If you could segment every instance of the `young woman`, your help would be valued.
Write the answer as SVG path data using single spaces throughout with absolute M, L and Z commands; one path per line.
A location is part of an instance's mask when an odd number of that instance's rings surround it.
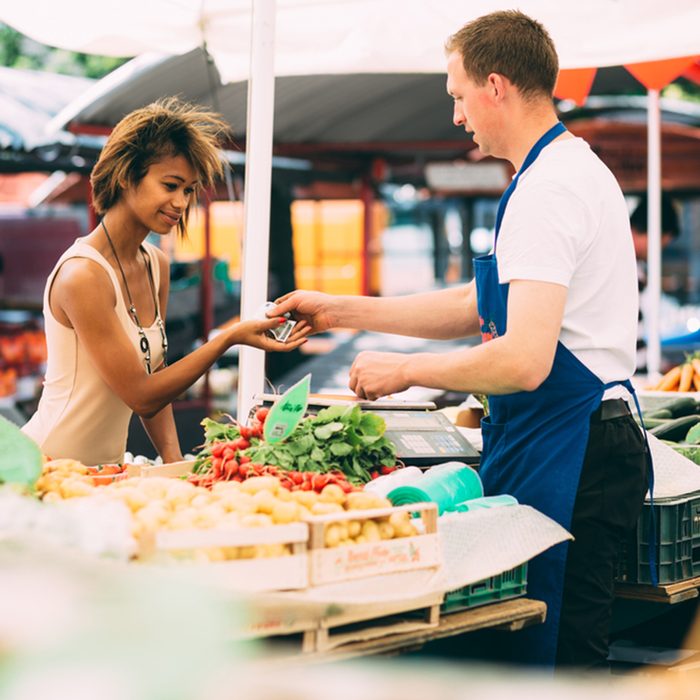
M 165 320 L 169 283 L 169 262 L 160 250 L 144 241 L 149 232 L 167 236 L 175 227 L 180 235 L 185 235 L 187 217 L 198 190 L 210 186 L 223 169 L 218 147 L 228 128 L 218 115 L 170 97 L 128 114 L 113 130 L 91 174 L 94 207 L 102 221 L 89 235 L 79 239 L 62 255 L 47 281 L 44 297 L 44 312 L 48 351 L 47 372 L 38 410 L 23 429 L 51 458 L 75 458 L 86 464 L 120 462 L 124 454 L 131 412 L 137 413 L 164 462 L 182 459 L 170 402 L 194 383 L 232 344 L 247 344 L 268 351 L 289 351 L 303 343 L 309 327 L 300 322 L 287 342 L 281 344 L 266 335 L 281 319 L 243 321 L 225 325 L 221 333 L 189 355 L 168 366 Z

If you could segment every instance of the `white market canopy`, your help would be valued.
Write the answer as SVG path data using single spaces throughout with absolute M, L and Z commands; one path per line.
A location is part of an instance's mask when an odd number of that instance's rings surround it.
M 466 2 L 444 0 L 276 0 L 275 75 L 293 75 L 391 72 L 402 73 L 443 72 L 445 38 L 469 20 L 491 11 L 515 7 L 543 22 L 555 40 L 562 68 L 602 67 L 696 55 L 700 52 L 700 4 L 695 0 L 591 0 L 564 3 L 554 0 L 521 0 L 511 3 L 494 0 L 473 0 Z M 224 83 L 248 79 L 251 41 L 251 0 L 122 0 L 112 3 L 77 0 L 26 0 L 2 3 L 0 20 L 43 43 L 82 52 L 118 56 L 132 56 L 152 51 L 174 54 L 186 53 L 206 42 Z
M 161 0 L 122 0 L 118 3 L 97 3 L 93 0 L 27 0 L 11 3 L 7 0 L 0 7 L 0 20 L 42 43 L 82 52 L 128 57 L 154 51 L 172 55 L 188 53 L 206 44 L 224 83 L 249 79 L 247 152 L 249 166 L 246 202 L 245 238 L 269 229 L 269 195 L 274 101 L 273 76 L 328 75 L 367 73 L 443 73 L 445 60 L 443 50 L 445 39 L 469 20 L 495 10 L 517 8 L 541 21 L 552 34 L 564 70 L 633 64 L 700 55 L 700 2 L 696 0 L 590 0 L 566 4 L 555 0 L 521 0 L 513 4 L 487 0 L 462 3 L 451 0 Z M 660 289 L 658 90 L 654 90 L 653 108 L 650 112 L 650 220 L 649 287 L 653 297 Z M 249 316 L 263 302 L 267 249 L 260 236 L 256 242 L 256 253 L 244 242 L 243 316 Z M 244 348 L 242 363 L 250 357 L 252 372 L 243 371 L 239 416 L 244 419 L 253 392 L 262 390 L 262 352 Z M 650 331 L 650 368 L 658 367 L 658 327 Z

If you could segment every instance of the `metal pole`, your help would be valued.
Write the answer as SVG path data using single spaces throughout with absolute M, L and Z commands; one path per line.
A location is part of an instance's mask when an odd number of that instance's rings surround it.
M 256 0 L 252 2 L 250 75 L 248 83 L 246 173 L 245 180 L 241 315 L 242 319 L 249 319 L 266 300 L 267 293 L 273 129 L 274 95 L 274 72 L 275 0 Z M 239 357 L 239 372 L 237 414 L 238 420 L 245 421 L 253 402 L 253 396 L 264 389 L 265 355 L 262 350 L 241 346 Z
M 362 280 L 361 284 L 362 294 L 366 296 L 371 294 L 374 290 L 371 289 L 371 274 L 374 218 L 373 219 L 374 205 L 374 193 L 369 175 L 362 179 L 361 194 L 361 198 L 363 205 L 363 238 L 362 261 Z
M 649 310 L 646 316 L 647 338 L 647 367 L 649 376 L 657 375 L 660 369 L 661 359 L 659 324 L 661 284 L 661 149 L 660 103 L 658 90 L 648 89 L 648 137 L 647 141 L 648 153 L 648 213 L 647 292 L 649 299 Z
M 211 241 L 211 200 L 214 192 L 205 192 L 203 199 L 204 229 L 204 255 L 201 268 L 201 295 L 200 299 L 202 316 L 202 341 L 206 343 L 214 324 L 214 308 L 212 274 Z M 209 370 L 204 375 L 203 399 L 205 404 L 205 409 L 208 415 L 211 409 L 211 396 L 209 378 Z

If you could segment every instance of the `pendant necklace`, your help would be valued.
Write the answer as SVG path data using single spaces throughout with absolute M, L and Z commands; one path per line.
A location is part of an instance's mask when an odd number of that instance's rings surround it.
M 140 348 L 144 355 L 148 374 L 152 374 L 151 361 L 151 352 L 149 340 L 139 320 L 137 313 L 128 285 L 126 277 L 114 245 L 103 219 L 101 224 L 121 274 L 129 302 L 129 306 L 128 310 L 134 322 L 137 327 L 140 338 Z M 156 313 L 156 323 L 160 331 L 163 351 L 163 364 L 167 366 L 167 354 L 168 344 L 164 324 L 161 317 L 157 297 L 155 290 L 150 262 L 147 257 L 142 245 L 138 247 L 142 254 L 147 271 Z

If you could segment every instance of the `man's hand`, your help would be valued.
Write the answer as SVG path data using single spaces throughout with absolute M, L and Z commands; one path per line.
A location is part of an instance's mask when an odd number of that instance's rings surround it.
M 334 300 L 333 295 L 310 291 L 294 291 L 279 298 L 275 301 L 277 307 L 268 311 L 268 316 L 275 317 L 291 312 L 293 318 L 301 322 L 305 322 L 310 328 L 310 333 L 318 333 L 328 330 L 336 325 L 336 320 L 331 311 Z
M 406 377 L 405 368 L 411 356 L 400 353 L 393 353 L 365 351 L 357 355 L 350 370 L 350 378 L 349 387 L 361 398 L 371 400 L 407 389 L 411 385 Z
M 289 352 L 306 342 L 306 338 L 312 329 L 304 320 L 297 323 L 286 342 L 282 343 L 267 335 L 267 331 L 279 326 L 286 319 L 278 317 L 265 320 L 255 320 L 241 321 L 224 327 L 230 334 L 230 344 L 244 344 L 270 352 Z

